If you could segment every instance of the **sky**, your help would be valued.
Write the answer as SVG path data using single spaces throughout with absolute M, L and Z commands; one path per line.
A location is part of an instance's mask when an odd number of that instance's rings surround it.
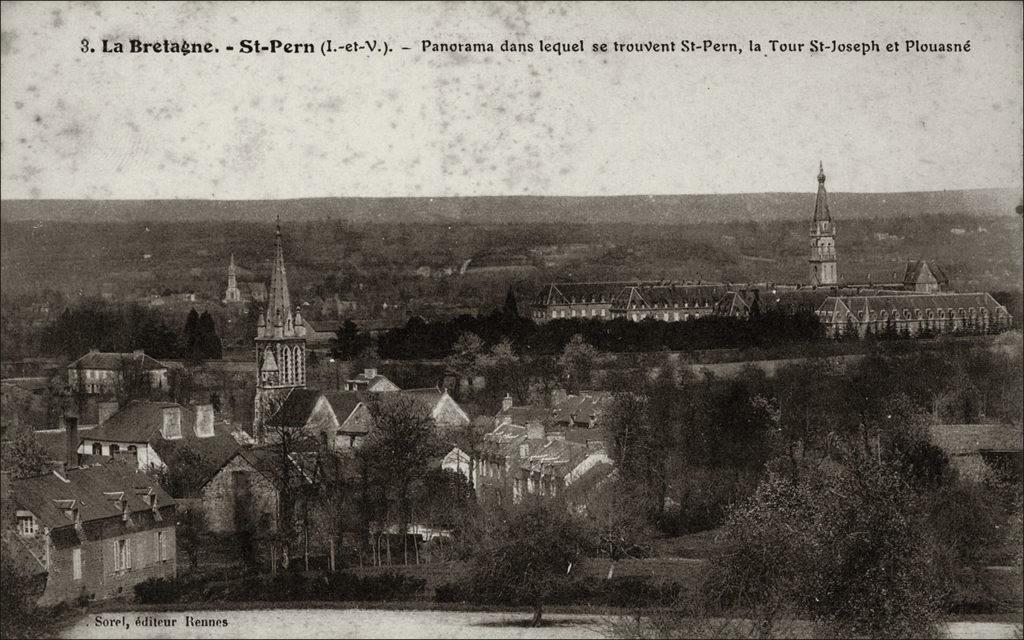
M 1023 187 L 1022 3 L 685 3 L 344 3 L 4 3 L 2 9 L 0 124 L 0 198 L 172 198 L 265 199 L 340 196 L 596 195 L 813 191 L 819 161 L 824 162 L 831 190 L 861 192 Z M 390 53 L 241 54 L 224 51 L 244 38 L 301 42 L 387 41 Z M 82 53 L 82 39 L 126 42 L 130 39 L 209 41 L 223 51 L 204 55 Z M 679 42 L 683 39 L 738 43 L 744 53 L 603 53 L 590 51 L 595 42 Z M 887 53 L 885 43 L 906 40 L 970 43 L 970 53 Z M 805 50 L 809 40 L 880 43 L 881 53 L 813 54 Z M 421 52 L 421 41 L 493 43 L 495 53 Z M 805 43 L 804 53 L 750 52 L 749 39 L 769 48 L 769 39 Z M 587 52 L 562 55 L 537 51 L 539 41 L 584 42 Z M 504 41 L 534 44 L 534 53 L 504 53 L 496 49 Z

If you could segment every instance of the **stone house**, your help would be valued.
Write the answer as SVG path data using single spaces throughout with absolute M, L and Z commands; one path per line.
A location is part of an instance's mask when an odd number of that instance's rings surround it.
M 277 461 L 270 450 L 262 449 L 240 449 L 215 472 L 200 488 L 198 497 L 205 513 L 210 530 L 215 533 L 232 533 L 247 526 L 254 526 L 261 531 L 276 531 L 278 527 L 281 473 L 275 468 Z
M 377 393 L 397 391 L 401 389 L 386 377 L 378 373 L 377 369 L 373 368 L 366 368 L 364 371 L 350 379 L 346 380 L 346 390 L 373 393 Z
M 116 393 L 119 386 L 123 381 L 125 371 L 130 368 L 136 368 L 149 378 L 150 384 L 154 389 L 165 390 L 169 388 L 167 375 L 168 366 L 150 357 L 140 350 L 129 353 L 101 352 L 94 349 L 66 366 L 69 388 L 79 389 L 88 394 L 100 395 Z
M 15 512 L 14 529 L 2 533 L 29 551 L 46 574 L 46 586 L 39 600 L 39 605 L 50 605 L 84 596 L 102 600 L 130 593 L 135 585 L 149 578 L 174 578 L 176 574 L 175 502 L 154 479 L 126 465 L 113 462 L 103 465 L 79 468 L 11 481 L 4 502 L 11 501 Z
M 82 432 L 78 454 L 100 457 L 127 457 L 134 460 L 140 470 L 163 469 L 179 448 L 186 447 L 192 448 L 212 459 L 212 464 L 221 464 L 238 449 L 238 442 L 230 424 L 216 421 L 212 405 L 183 406 L 172 402 L 157 402 L 136 400 L 117 411 L 115 403 L 112 407 L 102 402 L 99 411 L 99 426 Z

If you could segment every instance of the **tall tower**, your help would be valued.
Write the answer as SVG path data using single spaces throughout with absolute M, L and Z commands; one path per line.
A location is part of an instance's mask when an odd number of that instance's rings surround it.
M 235 264 L 233 254 L 231 254 L 228 270 L 228 281 L 225 293 L 224 302 L 229 303 L 236 303 L 241 302 L 241 293 L 237 286 L 237 281 Z
M 823 171 L 823 165 L 819 162 L 818 187 L 814 210 L 813 220 L 810 232 L 811 250 L 809 261 L 810 283 L 814 285 L 834 285 L 838 283 L 835 243 L 836 228 L 830 216 L 825 185 L 826 176 Z
M 304 387 L 306 378 L 305 361 L 305 327 L 299 310 L 292 312 L 285 268 L 281 229 L 278 221 L 275 243 L 275 254 L 266 309 L 258 318 L 256 339 L 257 383 L 254 413 L 254 435 L 258 441 L 266 437 L 264 426 L 267 419 L 274 414 L 293 389 Z

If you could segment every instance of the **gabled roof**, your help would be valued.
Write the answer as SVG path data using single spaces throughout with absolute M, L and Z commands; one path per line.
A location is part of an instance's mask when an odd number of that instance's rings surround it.
M 571 394 L 554 403 L 550 415 L 553 422 L 581 422 L 588 423 L 592 420 L 596 420 L 604 411 L 613 399 L 610 392 L 584 391 L 579 394 Z
M 167 365 L 160 362 L 140 351 L 125 353 L 91 351 L 65 367 L 69 369 L 95 369 L 116 371 L 122 369 L 126 363 L 139 364 L 143 370 L 157 370 L 168 369 Z
M 31 436 L 35 441 L 43 450 L 47 460 L 59 461 L 64 461 L 67 454 L 67 432 L 63 429 L 48 429 L 50 430 L 35 431 L 31 432 Z M 78 429 L 79 435 L 78 440 L 75 442 L 76 450 L 83 437 L 90 437 L 93 427 L 80 428 Z
M 163 420 L 164 410 L 176 408 L 181 411 L 181 431 L 184 438 L 188 432 L 194 432 L 195 412 L 189 407 L 184 407 L 174 402 L 158 402 L 135 400 L 113 414 L 101 425 L 91 430 L 88 437 L 93 440 L 120 442 L 147 443 L 160 436 Z
M 82 523 L 122 516 L 122 510 L 114 501 L 119 498 L 125 500 L 127 510 L 131 513 L 151 511 L 151 507 L 142 497 L 151 493 L 155 496 L 157 508 L 175 505 L 174 501 L 153 478 L 127 465 L 113 462 L 103 465 L 68 470 L 63 477 L 53 473 L 11 481 L 11 496 L 22 508 L 31 511 L 46 527 L 53 528 L 74 526 L 75 522 L 64 514 L 63 507 L 76 507 Z
M 175 440 L 156 439 L 150 443 L 156 453 L 165 464 L 170 464 L 181 450 L 186 449 L 194 450 L 201 456 L 205 464 L 200 473 L 199 484 L 203 484 L 214 475 L 239 451 L 241 447 L 233 435 L 230 425 L 221 423 L 214 426 L 215 432 L 214 436 L 205 438 L 198 438 L 194 436 Z
M 883 312 L 890 313 L 895 310 L 902 316 L 904 311 L 910 311 L 916 320 L 916 311 L 943 310 L 951 309 L 959 315 L 961 309 L 968 311 L 972 308 L 979 312 L 984 309 L 991 317 L 1009 317 L 1006 309 L 987 293 L 925 293 L 906 292 L 873 296 L 827 297 L 819 309 L 819 317 L 824 313 L 827 322 L 845 322 L 847 317 L 839 315 L 843 309 L 855 317 L 863 313 L 865 319 L 869 319 L 874 312 L 878 317 Z
M 276 427 L 290 427 L 301 428 L 307 423 L 320 399 L 325 395 L 321 391 L 310 389 L 296 388 L 291 390 L 288 396 L 278 409 L 276 413 L 267 420 L 267 426 Z
M 339 433 L 354 435 L 367 434 L 371 426 L 368 416 L 365 420 L 359 420 L 359 415 L 353 415 L 360 406 L 366 407 L 366 395 L 358 391 L 328 391 L 323 394 L 332 407 L 339 423 Z
M 915 285 L 922 280 L 922 277 L 930 273 L 935 279 L 938 284 L 948 285 L 948 278 L 942 270 L 937 264 L 931 264 L 922 260 L 908 262 L 903 281 L 905 286 L 910 286 Z

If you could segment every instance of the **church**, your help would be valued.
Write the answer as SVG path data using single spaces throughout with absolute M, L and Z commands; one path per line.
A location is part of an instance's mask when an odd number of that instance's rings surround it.
M 300 430 L 311 438 L 308 444 L 330 448 L 356 448 L 371 431 L 370 407 L 374 402 L 391 395 L 408 398 L 423 408 L 424 414 L 431 417 L 436 428 L 440 430 L 461 428 L 469 423 L 469 418 L 445 389 L 400 389 L 393 384 L 361 387 L 351 386 L 347 391 L 323 391 L 307 388 L 307 326 L 298 306 L 292 306 L 288 285 L 281 228 L 278 221 L 275 237 L 274 255 L 266 308 L 258 315 L 255 342 L 257 373 L 252 434 L 258 444 L 274 441 L 274 435 L 284 429 Z

